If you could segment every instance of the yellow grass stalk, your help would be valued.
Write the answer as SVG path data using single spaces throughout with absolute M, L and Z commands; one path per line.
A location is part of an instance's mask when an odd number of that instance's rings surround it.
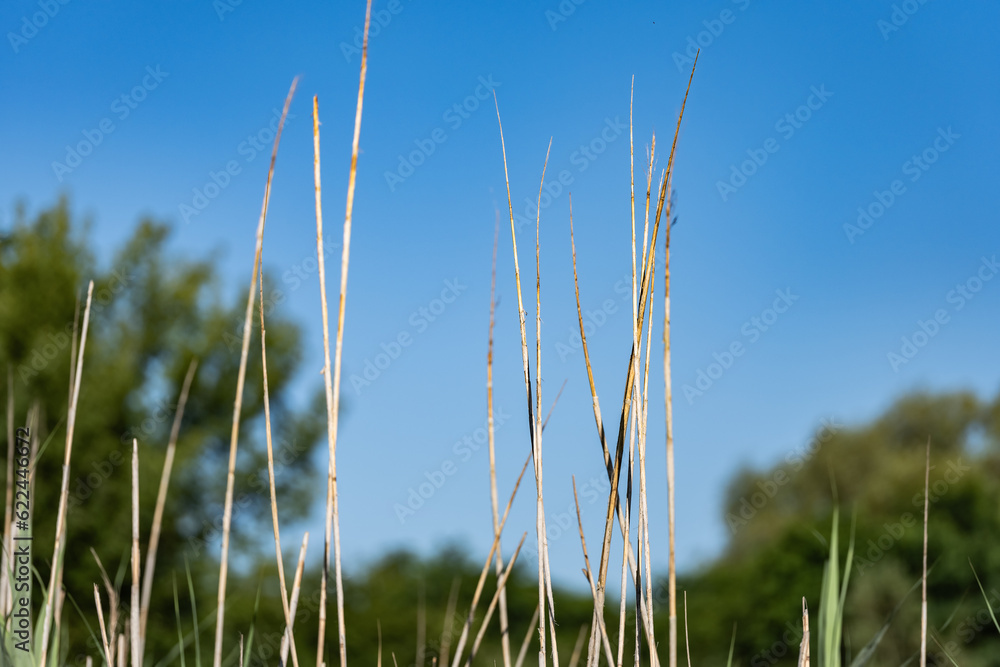
M 525 531 L 506 568 L 497 579 L 497 589 L 485 613 L 483 621 L 471 648 L 469 657 L 466 662 L 467 667 L 471 667 L 472 662 L 478 651 L 492 617 L 497 605 L 499 599 L 504 590 L 527 533 Z
M 169 482 L 173 464 L 180 427 L 190 388 L 198 363 L 195 358 L 190 363 L 182 385 L 169 438 L 164 465 L 161 476 L 147 551 L 146 566 L 143 576 L 141 601 L 140 630 L 141 648 L 140 655 L 144 655 L 144 649 L 146 641 L 146 631 L 158 545 Z
M 265 416 L 265 430 L 267 455 L 270 501 L 279 583 L 281 591 L 281 599 L 287 633 L 294 667 L 298 667 L 298 661 L 296 648 L 294 640 L 292 617 L 289 603 L 282 555 L 275 481 L 272 437 L 266 355 L 266 334 L 264 317 L 263 272 L 259 272 L 259 311 L 262 361 L 263 397 Z
M 589 584 L 594 604 L 594 614 L 599 632 L 599 637 L 603 644 L 606 658 L 609 667 L 615 664 L 605 625 L 603 603 L 598 602 L 598 592 L 595 585 L 585 541 L 574 475 L 573 480 L 574 498 L 579 530 L 585 565 L 584 574 Z M 588 667 L 596 667 L 600 660 L 593 644 L 588 652 Z
M 514 499 L 530 459 L 530 455 L 526 460 L 519 475 L 505 509 L 497 531 L 494 536 L 490 551 L 482 570 L 470 605 L 469 611 L 460 636 L 452 662 L 450 667 L 458 667 L 468 636 L 489 569 L 489 565 L 493 562 L 494 555 L 498 545 L 500 537 Z
M 100 596 L 98 584 L 94 583 L 94 596 L 98 617 L 104 651 L 105 662 L 109 667 L 113 667 L 113 657 L 110 646 Z
M 667 230 L 665 234 L 664 281 L 664 331 L 663 335 L 664 351 L 666 446 L 668 489 L 669 556 L 668 567 L 669 641 L 669 667 L 676 667 L 677 661 L 675 537 L 675 482 L 671 374 L 670 339 L 670 279 L 669 262 L 670 228 L 671 222 L 668 211 Z M 664 187 L 669 186 L 677 140 L 687 98 L 700 50 L 695 57 L 678 120 L 668 162 Z
M 222 643 L 224 628 L 226 587 L 228 571 L 228 559 L 235 477 L 236 460 L 240 419 L 251 331 L 251 325 L 263 239 L 263 234 L 277 153 L 284 122 L 299 79 L 295 78 L 292 83 L 285 101 L 274 141 L 265 189 L 263 202 L 257 230 L 255 256 L 249 290 L 244 322 L 240 365 L 237 377 L 237 385 L 231 433 L 225 502 L 224 507 L 219 579 L 217 599 L 216 629 L 213 659 L 213 667 L 221 667 L 222 659 Z
M 530 644 L 537 626 L 539 615 L 539 610 L 537 606 L 534 612 L 527 631 L 521 645 L 514 667 L 522 667 L 525 658 Z
M 47 666 L 48 646 L 51 632 L 54 609 L 54 592 L 60 590 L 62 585 L 62 568 L 66 542 L 66 518 L 68 501 L 70 468 L 73 440 L 87 334 L 88 330 L 93 290 L 93 281 L 89 282 L 79 351 L 73 374 L 73 395 L 68 408 L 66 444 L 62 472 L 62 484 L 56 520 L 56 531 L 52 565 L 44 612 L 39 663 Z
M 131 560 L 131 571 L 132 575 L 130 608 L 131 640 L 131 661 L 132 667 L 141 667 L 140 630 L 140 559 L 139 536 L 139 496 L 138 463 L 138 448 L 137 439 L 134 438 L 132 456 L 132 541 Z
M 487 377 L 488 443 L 490 474 L 490 488 L 493 528 L 494 532 L 498 530 L 499 515 L 495 463 L 495 433 L 493 403 L 493 337 L 495 322 L 495 311 L 496 273 L 500 215 L 497 209 L 492 260 L 487 365 Z M 501 636 L 501 647 L 504 667 L 511 667 L 511 662 L 508 619 L 505 588 L 500 590 L 499 607 L 499 616 Z M 503 571 L 502 550 L 498 544 L 495 569 L 498 579 Z M 422 663 L 418 660 L 417 667 L 422 667 Z
M 287 661 L 291 635 L 291 629 L 294 625 L 298 602 L 300 597 L 301 589 L 301 581 L 304 569 L 304 563 L 308 545 L 309 533 L 305 532 L 300 550 L 298 562 L 293 582 L 290 606 L 291 625 L 283 635 L 280 649 L 281 661 L 281 665 L 286 665 Z
M 587 633 L 587 624 L 582 624 L 577 639 L 573 649 L 568 667 L 577 667 L 582 650 L 583 641 Z
M 352 218 L 367 63 L 367 51 L 371 12 L 371 0 L 367 1 L 354 130 L 343 236 L 340 291 L 333 385 L 330 387 L 329 342 L 323 264 L 323 251 L 319 236 L 322 226 L 319 173 L 318 120 L 314 119 L 314 136 L 316 191 L 319 263 L 323 314 L 325 362 L 324 371 L 326 384 L 329 456 L 326 542 L 323 577 L 321 585 L 320 623 L 317 656 L 317 666 L 322 665 L 325 636 L 325 616 L 327 583 L 329 567 L 329 544 L 332 526 L 334 549 L 336 596 L 337 600 L 340 667 L 346 667 L 346 631 L 344 612 L 341 554 L 339 535 L 339 510 L 337 493 L 335 457 L 339 410 L 340 384 L 345 308 Z
M 928 610 L 927 593 L 928 540 L 929 508 L 929 486 L 930 454 L 931 442 L 929 437 L 926 448 L 924 508 L 922 578 L 921 622 L 920 667 L 926 667 L 927 651 L 927 614 Z

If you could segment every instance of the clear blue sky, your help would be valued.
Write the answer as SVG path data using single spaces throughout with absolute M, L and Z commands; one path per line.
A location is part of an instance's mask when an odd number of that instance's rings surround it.
M 569 519 L 572 473 L 582 482 L 603 475 L 581 353 L 569 348 L 575 324 L 566 189 L 573 192 L 583 305 L 598 322 L 607 299 L 614 304 L 590 338 L 599 393 L 608 412 L 620 396 L 630 340 L 629 305 L 615 285 L 629 273 L 628 138 L 629 85 L 634 74 L 637 181 L 651 130 L 657 129 L 663 157 L 688 77 L 685 52 L 693 41 L 703 46 L 676 157 L 677 225 L 672 250 L 679 563 L 689 569 L 720 551 L 727 535 L 721 509 L 726 480 L 742 465 L 767 465 L 804 446 L 825 418 L 847 425 L 870 419 L 908 389 L 973 389 L 985 397 L 997 392 L 996 334 L 1000 320 L 1000 280 L 986 281 L 968 300 L 953 289 L 997 271 L 982 263 L 1000 253 L 996 210 L 999 7 L 989 2 L 764 3 L 754 0 L 673 3 L 584 1 L 440 3 L 402 0 L 375 3 L 383 25 L 372 35 L 357 192 L 345 345 L 345 412 L 339 453 L 343 541 L 348 572 L 393 545 L 425 550 L 458 539 L 483 558 L 490 542 L 487 452 L 455 445 L 485 422 L 485 361 L 494 206 L 505 202 L 498 125 L 485 89 L 494 85 L 502 109 L 515 208 L 536 197 L 546 145 L 553 136 L 549 181 L 566 171 L 569 184 L 541 213 L 544 392 L 546 406 L 569 380 L 543 440 L 550 526 Z M 319 388 L 322 359 L 314 239 L 310 97 L 320 97 L 327 237 L 340 236 L 359 63 L 351 46 L 365 16 L 362 2 L 274 4 L 235 0 L 141 3 L 5 2 L 2 9 L 0 224 L 8 225 L 18 199 L 35 212 L 67 192 L 77 213 L 93 217 L 93 239 L 105 257 L 145 213 L 177 224 L 174 249 L 196 255 L 214 253 L 230 294 L 245 291 L 267 166 L 267 129 L 295 74 L 302 77 L 278 160 L 264 258 L 284 292 L 283 311 L 308 327 L 299 399 Z M 509 417 L 497 431 L 501 496 L 506 496 L 528 450 L 509 225 L 500 234 L 496 363 L 497 409 Z M 665 566 L 667 530 L 659 346 L 654 352 L 649 465 L 655 565 Z M 392 508 L 449 461 L 456 472 L 403 524 Z M 411 342 L 371 385 L 356 392 L 349 379 L 403 332 Z M 550 542 L 556 579 L 579 585 L 579 543 L 571 534 Z M 904 365 L 887 357 L 937 314 L 943 323 Z M 513 511 L 508 535 L 534 530 L 531 481 Z M 235 172 L 196 215 L 183 215 L 227 163 Z M 458 296 L 432 321 L 420 314 L 451 284 Z M 604 502 L 584 503 L 585 522 L 597 541 Z M 744 352 L 721 374 L 709 365 L 736 341 Z M 717 376 L 702 395 L 691 394 L 701 371 Z M 97 143 L 77 164 L 66 147 Z M 335 294 L 339 250 L 332 250 L 329 289 Z M 533 266 L 524 229 L 521 266 Z M 399 162 L 419 150 L 412 174 Z M 322 534 L 319 498 L 312 533 Z M 300 525 L 283 533 L 297 545 Z M 265 137 L 260 154 L 250 136 Z

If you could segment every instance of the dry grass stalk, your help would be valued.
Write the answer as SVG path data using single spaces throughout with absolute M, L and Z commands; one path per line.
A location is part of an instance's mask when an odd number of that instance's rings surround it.
M 497 532 L 499 518 L 495 463 L 495 432 L 493 402 L 493 338 L 495 319 L 496 268 L 500 217 L 497 209 L 492 260 L 487 365 L 487 373 L 488 447 L 490 470 L 490 488 L 493 530 Z M 511 660 L 509 636 L 509 629 L 505 589 L 500 589 L 499 616 L 501 636 L 501 648 L 504 667 L 511 667 Z M 502 549 L 498 544 L 495 568 L 498 579 L 503 571 Z M 422 663 L 418 660 L 417 667 L 422 667 Z
M 112 583 L 96 551 L 91 546 L 90 551 L 97 565 L 109 599 L 109 621 L 108 625 L 109 631 L 108 637 L 109 649 L 109 667 L 116 664 L 116 652 L 118 644 L 117 636 L 119 601 L 117 592 Z M 99 598 L 97 600 L 99 613 L 101 613 Z
M 213 667 L 221 667 L 224 624 L 226 587 L 228 571 L 228 557 L 231 526 L 237 449 L 242 402 L 250 340 L 254 300 L 263 242 L 263 234 L 275 164 L 282 131 L 289 107 L 299 79 L 295 78 L 292 83 L 286 98 L 275 136 L 270 162 L 261 212 L 257 229 L 255 255 L 247 302 L 242 338 L 240 365 L 238 373 L 231 432 L 226 491 L 224 507 L 217 605 L 216 630 L 213 657 Z
M 922 577 L 921 622 L 920 667 L 926 667 L 927 631 L 927 613 L 928 609 L 927 594 L 928 539 L 929 509 L 929 487 L 930 453 L 931 442 L 929 437 L 926 448 L 926 458 L 925 477 L 923 543 Z
M 486 611 L 479 631 L 474 641 L 468 658 L 466 662 L 467 667 L 471 667 L 472 662 L 477 653 L 493 615 L 500 597 L 504 590 L 527 533 L 525 532 L 521 539 L 506 568 L 501 574 L 497 581 L 497 589 Z
M 537 606 L 530 621 L 529 626 L 521 645 L 514 667 L 522 667 L 530 644 L 537 626 L 539 615 L 539 609 Z
M 113 667 L 113 657 L 108 637 L 98 585 L 94 583 L 94 596 L 98 617 L 104 651 L 105 661 L 108 667 Z
M 667 230 L 665 234 L 664 281 L 664 331 L 663 335 L 664 353 L 666 447 L 668 490 L 669 557 L 668 566 L 669 634 L 669 667 L 676 667 L 677 657 L 676 612 L 675 524 L 675 480 L 672 399 L 670 344 L 670 283 L 669 260 L 670 230 L 671 221 L 668 210 Z M 695 57 L 678 120 L 668 162 L 664 187 L 669 188 L 672 166 L 680 127 L 687 99 L 700 51 Z
M 140 622 L 141 655 L 143 655 L 146 641 L 146 631 L 158 545 L 169 482 L 176 450 L 176 444 L 190 388 L 198 363 L 194 358 L 190 363 L 182 385 L 169 438 L 164 465 L 161 476 L 147 551 L 146 568 L 143 575 Z
M 497 531 L 494 537 L 489 554 L 480 574 L 463 629 L 458 642 L 451 667 L 458 667 L 471 626 L 474 619 L 474 615 L 482 592 L 490 565 L 493 561 L 494 555 L 498 545 L 501 534 L 509 513 L 510 509 L 530 460 L 530 456 L 524 464 L 508 501 Z
M 336 444 L 339 415 L 340 385 L 345 309 L 353 208 L 365 83 L 366 79 L 368 39 L 371 15 L 371 0 L 367 0 L 358 91 L 343 236 L 343 244 L 334 373 L 332 389 L 330 383 L 328 322 L 326 309 L 325 274 L 321 272 L 325 361 L 324 371 L 326 383 L 329 457 L 326 538 L 323 578 L 321 586 L 320 625 L 316 665 L 322 665 L 325 636 L 325 616 L 331 529 L 334 545 L 335 580 L 338 617 L 338 638 L 340 667 L 346 667 L 346 635 L 339 527 L 339 509 L 336 476 Z M 318 117 L 314 121 L 315 163 L 318 241 L 317 251 L 321 268 L 323 251 L 320 236 L 322 228 L 319 169 L 318 123 Z
M 294 625 L 297 607 L 301 592 L 301 581 L 304 569 L 305 558 L 308 545 L 309 533 L 305 532 L 300 550 L 298 562 L 293 582 L 290 606 L 291 625 L 283 635 L 280 648 L 281 664 L 286 666 L 291 636 L 291 629 Z
M 137 439 L 133 438 L 132 464 L 131 468 L 132 474 L 132 534 L 131 571 L 132 575 L 130 600 L 131 658 L 132 667 L 141 667 L 140 612 L 140 558 L 139 535 L 139 483 L 138 448 Z
M 614 470 L 607 442 L 595 381 L 589 355 L 589 349 L 584 328 L 579 292 L 572 210 L 572 194 L 569 198 L 571 243 L 574 275 L 574 283 L 579 326 L 585 365 L 587 370 L 593 408 L 609 482 L 613 480 Z M 625 535 L 625 519 L 620 499 L 616 497 L 616 509 L 621 535 Z M 634 582 L 636 579 L 637 567 L 634 553 L 629 546 L 627 552 L 631 574 Z M 645 593 L 640 593 L 640 597 L 644 597 Z M 591 640 L 596 640 L 596 634 Z M 646 605 L 640 605 L 644 609 Z
M 580 629 L 577 640 L 571 655 L 568 667 L 577 667 L 582 651 L 583 641 L 587 634 L 587 625 L 583 624 Z
M 599 641 L 592 643 L 588 651 L 587 667 L 596 667 L 600 661 L 596 644 L 603 643 L 604 650 L 609 667 L 615 664 L 605 624 L 603 606 L 599 603 L 598 596 L 586 546 L 574 476 L 573 481 L 574 497 L 580 538 L 583 552 L 585 567 L 583 571 L 589 585 L 594 603 L 594 617 L 599 633 Z
M 810 667 L 810 644 L 809 617 L 807 605 L 805 596 L 802 600 L 802 620 L 803 634 L 800 646 L 800 652 L 798 662 L 798 667 Z
M 73 441 L 86 341 L 89 324 L 93 290 L 93 281 L 89 282 L 79 351 L 73 374 L 73 394 L 69 406 L 67 420 L 67 432 L 62 477 L 62 484 L 56 520 L 56 532 L 51 571 L 43 618 L 40 658 L 39 664 L 46 665 L 54 608 L 53 592 L 61 589 L 63 559 L 66 543 L 66 519 L 69 490 L 69 475 Z
M 289 644 L 294 667 L 298 667 L 298 661 L 293 632 L 293 619 L 290 608 L 282 555 L 274 469 L 274 464 L 267 369 L 266 352 L 266 333 L 264 319 L 264 307 L 263 276 L 262 271 L 259 275 L 259 307 L 262 365 L 263 391 L 263 400 L 265 416 L 265 426 L 270 502 L 278 573 L 280 589 L 280 594 Z

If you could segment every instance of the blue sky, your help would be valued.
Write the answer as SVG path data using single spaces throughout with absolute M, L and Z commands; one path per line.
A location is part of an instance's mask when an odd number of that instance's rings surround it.
M 455 539 L 483 558 L 491 540 L 487 454 L 475 441 L 485 419 L 485 358 L 495 206 L 502 208 L 495 357 L 499 493 L 506 496 L 528 451 L 511 247 L 497 119 L 486 88 L 496 88 L 503 119 L 515 211 L 536 198 L 547 141 L 553 140 L 547 176 L 551 201 L 541 212 L 544 403 L 568 383 L 543 439 L 549 526 L 570 520 L 572 474 L 581 486 L 603 475 L 582 356 L 572 345 L 576 325 L 568 229 L 568 192 L 572 192 L 583 305 L 595 327 L 589 341 L 605 414 L 620 400 L 630 340 L 630 299 L 621 289 L 630 272 L 628 112 L 633 75 L 637 182 L 651 131 L 658 131 L 662 167 L 687 80 L 689 45 L 702 47 L 676 156 L 672 281 L 679 563 L 690 569 L 721 551 L 728 533 L 721 512 L 724 484 L 741 465 L 768 465 L 803 447 L 825 420 L 848 425 L 872 418 L 908 389 L 973 389 L 986 398 L 998 390 L 994 358 L 1000 296 L 993 259 L 1000 249 L 995 209 L 998 89 L 997 5 L 981 0 L 953 5 L 938 2 L 798 3 L 776 7 L 754 0 L 722 0 L 674 5 L 645 2 L 435 3 L 401 0 L 376 3 L 361 140 L 345 339 L 344 414 L 338 458 L 345 562 L 349 572 L 394 545 L 428 550 Z M 307 327 L 304 370 L 294 389 L 301 400 L 317 388 L 322 360 L 312 187 L 311 95 L 320 99 L 326 235 L 336 241 L 341 232 L 359 62 L 353 43 L 365 17 L 363 3 L 268 3 L 232 0 L 143 3 L 4 2 L 0 51 L 1 225 L 9 224 L 17 200 L 37 211 L 67 193 L 77 214 L 94 219 L 92 238 L 106 258 L 143 214 L 176 223 L 175 250 L 214 257 L 232 295 L 245 291 L 270 148 L 269 127 L 294 75 L 302 76 L 278 158 L 263 258 L 266 268 L 281 278 L 282 310 Z M 661 364 L 654 345 L 649 464 L 654 564 L 665 568 L 667 543 Z M 556 580 L 581 586 L 579 541 L 566 533 L 551 536 L 550 548 Z M 413 516 L 401 521 L 393 507 L 446 467 L 453 472 Z M 409 342 L 369 386 L 350 381 L 401 335 Z M 530 481 L 511 512 L 507 543 L 534 524 Z M 593 481 L 582 499 L 586 527 L 597 539 L 604 507 Z M 291 549 L 303 528 L 322 534 L 320 498 L 314 520 L 285 531 Z M 328 290 L 335 294 L 339 249 L 331 248 Z M 531 267 L 529 228 L 523 229 L 521 266 Z M 654 323 L 662 322 L 662 300 L 657 296 Z

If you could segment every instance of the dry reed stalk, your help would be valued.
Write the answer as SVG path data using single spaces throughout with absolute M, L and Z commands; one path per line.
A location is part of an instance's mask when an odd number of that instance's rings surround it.
M 127 645 L 124 634 L 118 636 L 118 649 L 117 651 L 118 667 L 126 667 L 127 651 Z
M 668 211 L 667 230 L 665 234 L 664 283 L 664 331 L 663 335 L 664 353 L 665 409 L 667 474 L 668 480 L 668 515 L 669 547 L 668 576 L 669 633 L 669 667 L 677 667 L 676 606 L 675 528 L 675 477 L 672 402 L 670 339 L 670 283 L 669 260 L 670 228 L 671 222 Z M 696 67 L 699 51 L 695 57 L 678 120 L 668 162 L 664 187 L 669 187 L 674 155 L 686 101 Z
M 488 447 L 490 470 L 490 488 L 493 528 L 495 533 L 498 528 L 499 515 L 495 465 L 495 433 L 493 403 L 493 337 L 495 322 L 495 305 L 497 253 L 499 236 L 499 210 L 497 210 L 492 261 L 490 297 L 490 311 L 488 340 L 487 371 Z M 505 589 L 501 589 L 499 604 L 499 617 L 501 636 L 501 645 L 504 667 L 511 667 L 509 629 Z M 502 548 L 498 546 L 495 568 L 497 577 L 503 572 Z M 422 667 L 418 660 L 418 667 Z
M 577 639 L 573 649 L 568 667 L 577 667 L 582 650 L 583 641 L 587 633 L 587 624 L 582 624 Z
M 222 643 L 224 627 L 226 589 L 228 570 L 228 559 L 235 477 L 235 469 L 242 402 L 250 340 L 254 299 L 263 241 L 263 234 L 277 153 L 284 123 L 298 81 L 297 76 L 293 81 L 286 97 L 276 133 L 269 166 L 262 207 L 257 230 L 253 270 L 248 295 L 242 338 L 240 365 L 238 373 L 231 432 L 226 491 L 224 507 L 219 579 L 217 599 L 216 633 L 213 655 L 213 667 L 221 667 L 222 659 Z
M 526 460 L 508 501 L 497 531 L 494 537 L 489 554 L 479 577 L 466 620 L 456 648 L 455 654 L 450 667 L 458 667 L 471 626 L 474 619 L 474 615 L 483 589 L 490 564 L 493 560 L 503 528 L 509 514 L 510 509 L 530 460 L 530 455 Z
M 119 602 L 117 593 L 96 551 L 91 546 L 90 550 L 99 569 L 100 574 L 109 598 L 109 634 L 108 638 L 110 650 L 109 664 L 113 665 L 116 664 L 115 660 L 117 645 L 117 631 Z
M 140 632 L 140 558 L 139 535 L 139 483 L 138 448 L 137 439 L 133 438 L 133 444 L 131 473 L 132 471 L 132 535 L 131 568 L 132 577 L 130 603 L 131 637 L 131 661 L 132 667 L 141 667 Z
M 685 645 L 687 661 L 688 667 L 691 667 L 690 645 L 688 633 L 688 626 L 687 603 L 686 590 L 684 593 L 684 623 Z
M 293 631 L 293 616 L 291 615 L 283 563 L 276 492 L 269 397 L 266 354 L 266 333 L 264 319 L 263 273 L 259 272 L 259 311 L 262 361 L 263 398 L 265 417 L 265 428 L 269 485 L 270 503 L 278 573 L 282 605 L 291 654 L 294 667 L 298 667 L 298 660 Z
M 537 625 L 539 616 L 539 610 L 537 606 L 534 612 L 527 631 L 521 645 L 514 667 L 522 667 L 526 655 Z
M 95 605 L 97 609 L 98 618 L 105 655 L 105 660 L 108 667 L 113 667 L 113 657 L 109 642 L 98 585 L 95 582 L 94 590 Z
M 501 595 L 504 590 L 527 533 L 525 532 L 520 541 L 505 569 L 498 578 L 497 583 L 497 589 L 486 610 L 483 621 L 474 641 L 468 658 L 466 662 L 467 667 L 471 667 L 472 662 L 478 651 L 498 602 Z
M 555 606 L 552 588 L 543 495 L 542 475 L 543 471 L 542 456 L 542 438 L 544 427 L 541 416 L 542 412 L 541 389 L 541 329 L 540 304 L 540 245 L 539 241 L 540 221 L 540 199 L 544 183 L 544 177 L 552 142 L 550 137 L 540 184 L 536 220 L 536 390 L 535 426 L 536 430 L 535 446 L 537 462 L 536 484 L 538 496 L 538 512 L 541 518 L 542 535 L 543 541 L 540 546 L 544 565 L 544 575 L 542 579 L 548 603 L 549 628 L 551 639 L 552 660 L 554 667 L 559 667 L 558 646 L 556 634 Z M 541 653 L 545 653 L 543 645 Z M 545 667 L 543 662 L 539 667 Z
M 339 525 L 339 509 L 336 476 L 336 443 L 339 415 L 340 385 L 345 309 L 354 195 L 355 190 L 365 82 L 366 78 L 368 37 L 371 17 L 371 0 L 366 2 L 366 12 L 360 68 L 359 87 L 356 110 L 343 236 L 343 245 L 333 385 L 331 398 L 329 382 L 329 357 L 328 322 L 324 306 L 324 320 L 325 376 L 327 384 L 327 407 L 329 448 L 328 503 L 326 542 L 329 542 L 331 523 L 334 542 L 335 580 L 338 617 L 338 636 L 340 667 L 346 667 L 346 639 Z M 327 543 L 321 598 L 321 614 L 317 665 L 322 664 L 323 646 L 325 639 L 325 597 L 329 566 L 329 547 Z M 318 129 L 316 129 L 316 166 L 317 226 L 321 230 L 318 148 Z M 321 297 L 325 305 L 325 281 Z M 318 256 L 323 256 L 321 243 L 318 247 Z
M 807 605 L 805 596 L 802 600 L 802 618 L 803 636 L 800 645 L 800 652 L 798 662 L 798 667 L 810 667 L 810 644 L 809 617 Z
M 300 550 L 298 562 L 293 582 L 290 606 L 290 612 L 292 627 L 294 624 L 298 602 L 300 597 L 301 587 L 301 581 L 304 569 L 304 563 L 308 545 L 309 533 L 305 532 Z M 280 647 L 281 665 L 286 665 L 288 656 L 290 632 L 288 627 L 283 635 Z
M 79 351 L 73 374 L 73 395 L 69 406 L 67 420 L 67 432 L 62 477 L 62 483 L 56 521 L 56 532 L 51 571 L 43 619 L 40 658 L 39 664 L 46 665 L 54 609 L 53 592 L 61 589 L 63 557 L 66 543 L 66 518 L 69 489 L 69 475 L 76 418 L 86 340 L 89 324 L 93 290 L 93 281 L 89 282 Z
M 494 90 L 495 107 L 497 112 L 505 174 L 505 181 L 510 219 L 515 271 L 515 277 L 522 351 L 522 359 L 528 410 L 529 431 L 531 438 L 531 450 L 535 463 L 536 491 L 536 529 L 538 545 L 539 595 L 539 636 L 540 640 L 539 659 L 539 667 L 545 667 L 546 658 L 545 643 L 545 553 L 544 510 L 542 502 L 542 488 L 539 469 L 540 457 L 536 448 L 537 428 L 533 410 L 529 361 L 525 323 L 526 315 L 523 304 L 513 212 L 503 132 L 497 98 Z M 547 168 L 548 151 L 547 150 L 545 164 Z M 541 182 L 544 183 L 544 168 Z M 540 210 L 537 217 L 540 221 Z
M 613 467 L 607 443 L 599 401 L 589 355 L 589 348 L 586 341 L 586 333 L 584 329 L 579 291 L 572 212 L 572 198 L 571 193 L 569 197 L 571 242 L 574 276 L 574 283 L 579 325 L 585 364 L 587 370 L 593 408 L 607 473 L 610 482 L 613 477 Z M 620 499 L 616 499 L 616 510 L 620 530 L 623 537 L 625 532 L 625 522 Z M 637 572 L 635 556 L 629 546 L 628 553 L 629 565 L 633 580 L 635 581 Z
M 440 658 L 437 662 L 438 665 L 444 666 L 449 664 L 448 659 L 452 636 L 451 628 L 454 618 L 457 603 L 460 584 L 460 578 L 456 576 L 452 584 L 447 604 L 440 643 Z
M 928 609 L 927 596 L 928 537 L 929 509 L 929 487 L 930 453 L 931 442 L 929 437 L 926 450 L 925 485 L 924 501 L 923 552 L 922 571 L 921 624 L 920 667 L 926 667 L 927 631 L 927 613 Z
M 147 551 L 146 566 L 143 577 L 141 601 L 140 630 L 141 648 L 140 655 L 144 655 L 144 649 L 146 641 L 146 631 L 158 545 L 169 482 L 173 464 L 180 427 L 190 388 L 198 363 L 195 358 L 190 363 L 182 385 L 169 438 L 164 465 L 161 476 Z
M 603 641 L 594 643 L 603 643 L 607 662 L 609 667 L 615 664 L 604 620 L 604 608 L 598 604 L 598 592 L 595 585 L 586 545 L 580 512 L 574 476 L 573 480 L 574 498 L 578 522 L 579 531 L 585 564 L 584 574 L 588 582 L 595 605 L 594 614 L 599 632 L 599 639 Z M 592 644 L 588 652 L 587 667 L 596 667 L 599 662 L 596 646 Z
M 640 421 L 639 444 L 640 497 L 639 516 L 639 529 L 641 538 L 637 544 L 637 548 L 645 552 L 639 556 L 645 565 L 645 577 L 646 587 L 645 594 L 646 608 L 642 604 L 643 591 L 636 578 L 637 629 L 640 616 L 644 619 L 652 666 L 657 667 L 658 661 L 655 638 L 655 621 L 652 605 L 652 586 L 649 529 L 649 516 L 646 477 L 646 431 L 648 423 L 648 388 L 652 335 L 652 304 L 646 336 L 647 344 L 644 380 L 642 417 Z M 655 132 L 651 139 L 647 175 L 647 187 L 645 208 L 644 239 L 647 235 L 655 158 Z M 651 283 L 650 299 L 653 304 L 654 279 Z M 650 274 L 655 276 L 655 260 Z M 667 213 L 669 221 L 669 207 Z
M 376 618 L 377 630 L 377 667 L 382 667 L 382 636 L 380 620 Z

